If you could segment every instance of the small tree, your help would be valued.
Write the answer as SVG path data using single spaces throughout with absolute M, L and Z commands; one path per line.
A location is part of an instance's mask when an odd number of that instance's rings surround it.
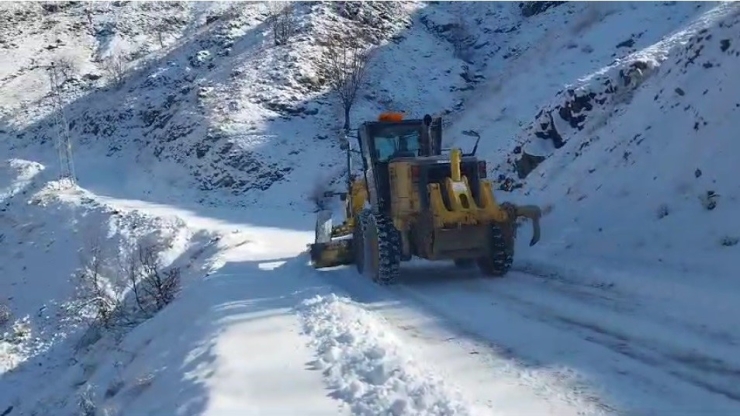
M 61 76 L 61 84 L 68 80 L 74 77 L 77 70 L 77 66 L 75 62 L 71 56 L 63 55 L 57 57 L 54 62 L 54 64 L 59 72 Z
M 362 36 L 354 36 L 350 34 L 342 35 L 335 33 L 322 40 L 323 52 L 322 60 L 319 66 L 319 72 L 329 85 L 332 91 L 336 93 L 342 106 L 344 114 L 344 130 L 348 131 L 351 127 L 350 118 L 350 111 L 365 80 L 366 68 L 371 58 L 370 52 L 361 45 Z
M 159 257 L 162 248 L 157 245 L 144 245 L 140 242 L 136 248 L 136 252 L 130 255 L 127 272 L 132 291 L 138 308 L 148 319 L 174 300 L 180 289 L 180 268 L 172 268 L 164 271 Z
M 158 42 L 160 46 L 160 48 L 164 48 L 164 37 L 168 30 L 168 26 L 164 20 L 161 20 L 152 26 L 152 30 L 153 30 L 156 36 Z
M 105 267 L 106 255 L 103 249 L 104 242 L 102 236 L 96 233 L 90 236 L 86 241 L 80 254 L 81 268 L 77 276 L 80 301 L 82 302 L 79 306 L 83 308 L 90 307 L 95 315 L 95 322 L 103 328 L 109 329 L 116 324 L 116 315 L 119 311 L 120 301 L 115 290 L 111 286 L 109 281 L 103 276 Z
M 96 34 L 95 33 L 95 29 L 93 17 L 93 6 L 91 1 L 90 4 L 84 8 L 84 12 L 86 16 L 88 24 L 88 31 L 91 36 Z
M 103 59 L 102 63 L 102 67 L 104 71 L 117 87 L 120 87 L 123 83 L 125 78 L 126 60 L 122 53 L 112 53 L 111 55 Z
M 294 12 L 295 8 L 292 2 L 270 1 L 267 6 L 268 8 L 268 20 L 273 32 L 275 46 L 279 46 L 287 44 L 288 40 L 296 31 L 297 22 L 294 16 Z

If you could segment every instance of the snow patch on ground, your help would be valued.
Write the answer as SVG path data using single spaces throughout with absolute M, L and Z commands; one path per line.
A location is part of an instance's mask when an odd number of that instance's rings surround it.
M 469 415 L 476 414 L 463 400 L 455 390 L 441 379 L 427 372 L 404 351 L 403 344 L 387 330 L 387 326 L 350 299 L 333 295 L 319 296 L 304 301 L 298 309 L 304 332 L 312 338 L 312 344 L 319 356 L 314 365 L 322 371 L 329 386 L 337 397 L 350 405 L 354 415 L 370 416 L 388 414 L 396 416 L 407 415 Z

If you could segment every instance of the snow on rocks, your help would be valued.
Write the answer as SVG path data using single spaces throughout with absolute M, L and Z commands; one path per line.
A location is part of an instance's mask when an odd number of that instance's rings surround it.
M 354 415 L 373 416 L 383 414 L 398 416 L 405 415 L 470 415 L 475 414 L 454 389 L 438 377 L 428 372 L 405 351 L 400 343 L 377 318 L 349 299 L 333 295 L 319 296 L 306 300 L 297 308 L 305 334 L 309 335 L 318 357 L 314 363 L 317 368 L 323 371 L 326 381 L 337 397 L 350 405 Z
M 732 36 L 730 28 L 737 23 L 738 17 L 732 13 L 733 5 L 727 4 L 711 9 L 697 18 L 693 23 L 648 47 L 630 54 L 560 90 L 550 104 L 541 108 L 531 123 L 524 128 L 518 136 L 519 145 L 509 158 L 509 163 L 520 179 L 526 178 L 536 166 L 572 139 L 579 139 L 578 148 L 572 151 L 577 158 L 599 135 L 599 129 L 607 126 L 610 118 L 621 115 L 641 88 L 655 77 L 660 78 L 656 82 L 662 84 L 671 78 L 687 73 L 689 65 L 702 65 L 695 71 L 706 71 L 721 65 L 720 60 L 733 58 L 732 52 L 721 54 L 722 40 L 729 46 Z M 686 93 L 681 87 L 676 87 L 670 92 L 673 100 Z M 666 100 L 663 87 L 653 99 L 659 103 Z

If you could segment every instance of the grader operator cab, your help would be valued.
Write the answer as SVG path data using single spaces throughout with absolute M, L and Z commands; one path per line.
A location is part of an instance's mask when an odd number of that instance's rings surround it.
M 351 152 L 361 153 L 363 173 L 359 178 L 348 174 L 347 191 L 341 193 L 345 201 L 345 221 L 332 227 L 331 211 L 319 211 L 316 226 L 316 242 L 309 247 L 313 267 L 322 268 L 354 263 L 358 271 L 379 283 L 391 283 L 398 277 L 400 264 L 415 256 L 426 260 L 453 260 L 458 267 L 466 267 L 475 263 L 486 276 L 502 276 L 508 272 L 513 260 L 517 217 L 525 217 L 532 220 L 534 230 L 530 245 L 536 244 L 540 236 L 539 221 L 542 211 L 536 206 L 518 206 L 508 203 L 498 204 L 494 196 L 491 182 L 486 179 L 486 163 L 477 159 L 474 153 L 463 155 L 459 149 L 452 149 L 448 155 L 443 155 L 441 147 L 442 131 L 441 119 L 425 115 L 423 119 L 404 120 L 400 113 L 383 113 L 377 121 L 363 123 L 358 130 L 356 151 L 346 144 L 348 172 L 352 173 Z

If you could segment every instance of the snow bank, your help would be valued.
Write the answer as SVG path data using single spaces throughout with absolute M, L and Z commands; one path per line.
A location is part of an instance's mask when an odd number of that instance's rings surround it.
M 141 211 L 121 209 L 99 201 L 95 195 L 77 187 L 62 186 L 56 181 L 50 181 L 45 167 L 37 163 L 14 159 L 4 163 L 0 172 L 0 197 L 0 275 L 0 304 L 5 319 L 0 324 L 0 403 L 17 403 L 20 398 L 30 408 L 34 402 L 28 394 L 38 397 L 40 403 L 51 397 L 49 392 L 60 385 L 50 383 L 43 375 L 55 369 L 65 370 L 69 360 L 81 360 L 89 350 L 110 352 L 112 338 L 120 336 L 141 320 L 129 314 L 108 332 L 102 329 L 98 306 L 102 300 L 91 290 L 90 281 L 81 279 L 82 273 L 97 269 L 101 291 L 112 301 L 131 301 L 130 282 L 126 268 L 139 246 L 156 248 L 155 254 L 162 268 L 178 268 L 182 270 L 182 284 L 186 286 L 193 277 L 200 277 L 216 241 L 211 234 L 189 229 L 182 220 L 174 217 L 156 217 Z M 75 373 L 59 380 L 64 386 L 59 393 L 69 396 L 67 383 L 74 384 L 88 376 L 77 367 Z
M 40 173 L 44 170 L 44 166 L 39 163 L 20 159 L 10 159 L 0 164 L 0 203 L 4 203 L 18 193 L 23 191 L 32 184 L 32 180 Z
M 459 394 L 439 378 L 424 370 L 422 366 L 413 360 L 403 346 L 377 318 L 347 298 L 332 295 L 320 296 L 304 301 L 298 309 L 304 332 L 312 338 L 311 343 L 319 355 L 314 365 L 323 372 L 329 386 L 337 397 L 350 405 L 354 415 L 372 416 L 380 414 L 403 415 L 467 415 L 474 414 L 469 406 L 460 398 Z

